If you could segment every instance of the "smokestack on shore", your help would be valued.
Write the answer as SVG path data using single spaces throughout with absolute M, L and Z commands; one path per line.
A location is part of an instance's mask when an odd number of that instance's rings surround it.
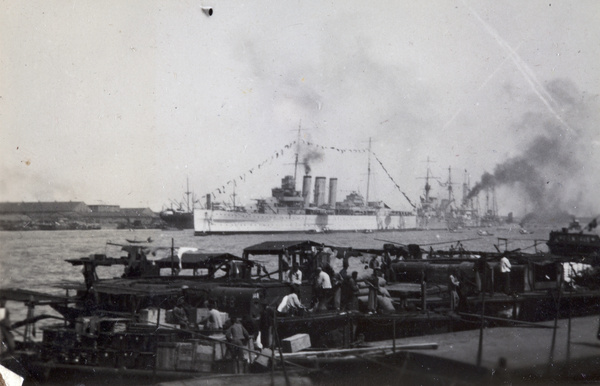
M 311 183 L 312 177 L 309 175 L 305 175 L 303 179 L 302 196 L 304 199 L 304 207 L 308 208 L 310 205 L 310 201 Z
M 336 205 L 337 193 L 337 178 L 330 178 L 329 183 L 329 205 L 330 209 L 335 209 Z
M 326 184 L 326 177 L 316 177 L 315 179 L 315 183 L 314 200 L 315 206 L 320 207 L 324 205 L 325 204 Z

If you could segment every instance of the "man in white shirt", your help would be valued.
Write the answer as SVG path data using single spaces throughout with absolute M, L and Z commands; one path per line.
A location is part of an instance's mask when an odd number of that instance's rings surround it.
M 321 267 L 317 267 L 317 284 L 318 288 L 323 289 L 331 289 L 332 287 L 330 277 L 325 271 L 323 271 Z
M 501 275 L 503 279 L 504 287 L 504 292 L 508 295 L 512 294 L 511 293 L 511 285 L 510 280 L 511 264 L 509 260 L 506 256 L 503 256 L 500 261 L 500 265 Z
M 332 286 L 330 276 L 320 267 L 318 267 L 316 273 L 317 273 L 315 285 L 315 292 L 317 301 L 314 309 L 318 311 L 327 309 L 329 301 L 331 297 Z
M 208 306 L 209 314 L 203 320 L 206 324 L 206 330 L 210 330 L 212 331 L 217 330 L 221 330 L 223 327 L 223 322 L 221 318 L 221 313 L 216 309 L 213 301 L 209 301 Z
M 293 285 L 298 285 L 298 286 L 302 284 L 302 271 L 299 270 L 298 265 L 294 264 L 289 274 L 289 282 Z
M 282 300 L 278 307 L 277 306 L 277 311 L 282 314 L 289 315 L 295 315 L 299 313 L 305 309 L 298 297 L 295 288 L 292 287 L 290 294 L 286 295 Z

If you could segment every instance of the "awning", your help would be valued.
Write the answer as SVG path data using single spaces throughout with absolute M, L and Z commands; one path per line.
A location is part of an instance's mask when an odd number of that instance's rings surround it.
M 212 253 L 190 252 L 182 253 L 181 269 L 197 269 L 214 267 L 215 265 L 219 265 L 231 261 L 242 261 L 252 265 L 253 263 L 231 254 L 227 253 Z M 174 266 L 179 266 L 179 262 L 177 256 L 171 257 L 167 257 L 152 261 L 160 268 L 170 268 Z
M 277 255 L 285 253 L 286 250 L 291 253 L 301 250 L 306 250 L 315 247 L 325 247 L 328 245 L 308 240 L 304 241 L 268 241 L 248 247 L 244 249 L 244 255 Z M 332 249 L 336 247 L 328 246 Z

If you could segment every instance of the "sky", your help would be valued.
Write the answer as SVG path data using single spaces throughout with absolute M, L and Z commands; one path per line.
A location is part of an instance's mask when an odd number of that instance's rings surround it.
M 5 0 L 0 5 L 0 201 L 80 201 L 160 210 L 184 198 L 187 183 L 201 204 L 208 193 L 217 201 L 231 202 L 234 183 L 237 205 L 267 196 L 285 175 L 294 175 L 294 154 L 299 151 L 301 160 L 311 153 L 311 176 L 338 177 L 338 199 L 355 190 L 365 194 L 370 160 L 369 200 L 382 199 L 393 208 L 409 210 L 420 201 L 428 166 L 440 183 L 433 182 L 433 194 L 444 198 L 450 170 L 455 194 L 462 198 L 462 182 L 481 190 L 478 201 L 485 206 L 485 187 L 494 185 L 500 214 L 522 215 L 534 210 L 559 210 L 581 216 L 600 215 L 600 131 L 597 124 L 600 111 L 600 2 L 593 0 L 561 1 L 484 1 L 462 0 L 432 1 L 261 1 L 155 0 L 105 1 Z M 214 9 L 211 17 L 202 12 L 202 7 Z M 304 175 L 303 164 L 296 173 Z

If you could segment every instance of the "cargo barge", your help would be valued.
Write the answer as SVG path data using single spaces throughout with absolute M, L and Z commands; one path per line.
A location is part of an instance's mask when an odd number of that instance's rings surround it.
M 408 246 L 387 244 L 380 249 L 356 249 L 305 241 L 271 241 L 247 247 L 241 257 L 226 253 L 206 253 L 172 247 L 168 256 L 151 261 L 152 250 L 146 245 L 119 245 L 127 255 L 115 259 L 101 254 L 66 261 L 82 268 L 84 282 L 60 286 L 67 292 L 61 296 L 8 288 L 0 290 L 0 299 L 24 303 L 27 308 L 27 318 L 11 324 L 2 333 L 24 328 L 22 335 L 2 357 L 2 364 L 26 375 L 43 379 L 67 370 L 174 379 L 226 373 L 261 372 L 285 366 L 287 353 L 321 350 L 361 348 L 366 342 L 442 333 L 477 328 L 485 321 L 486 326 L 516 326 L 561 317 L 598 313 L 600 291 L 583 287 L 577 288 L 566 282 L 562 267 L 570 262 L 590 261 L 587 256 L 556 256 L 544 254 L 525 254 L 517 251 L 491 252 L 424 250 L 413 244 Z M 327 296 L 313 284 L 321 269 L 329 271 L 336 258 L 345 263 L 358 256 L 370 256 L 374 271 L 372 277 L 361 277 L 356 291 L 351 296 L 344 290 L 347 280 L 333 287 Z M 238 356 L 234 354 L 240 346 L 227 339 L 228 325 L 238 318 L 249 334 Z M 505 256 L 512 264 L 511 279 L 513 292 L 507 294 L 500 278 L 499 263 Z M 305 307 L 292 314 L 278 311 L 284 298 L 297 292 L 299 300 Z M 125 268 L 121 278 L 98 279 L 96 268 L 118 266 Z M 461 281 L 459 303 L 453 302 L 453 290 L 449 281 L 449 275 L 456 275 Z M 212 310 L 217 310 L 224 327 L 214 329 L 205 323 Z M 286 272 L 296 267 L 303 273 L 300 282 L 294 286 Z M 61 316 L 35 313 L 35 308 L 45 305 L 57 310 Z M 263 262 L 274 260 L 277 269 L 269 271 Z M 35 337 L 36 323 L 42 332 L 41 341 Z M 42 323 L 58 318 L 60 323 Z M 182 308 L 185 322 L 178 318 Z M 339 276 L 333 271 L 330 278 Z M 341 304 L 336 301 L 339 292 Z

